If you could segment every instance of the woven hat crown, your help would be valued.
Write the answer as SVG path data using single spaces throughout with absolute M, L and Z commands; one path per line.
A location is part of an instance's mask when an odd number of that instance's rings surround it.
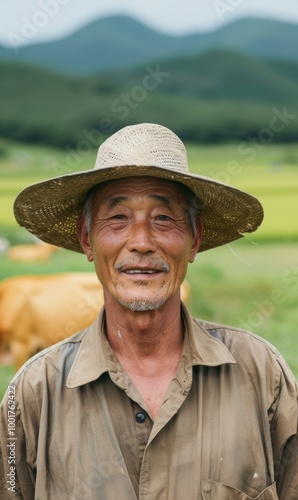
M 140 166 L 157 167 L 185 174 L 189 174 L 187 155 L 185 147 L 181 140 L 170 130 L 160 125 L 147 123 L 139 126 L 129 126 L 122 129 L 105 141 L 99 148 L 94 168 L 97 169 L 102 169 L 120 166 Z

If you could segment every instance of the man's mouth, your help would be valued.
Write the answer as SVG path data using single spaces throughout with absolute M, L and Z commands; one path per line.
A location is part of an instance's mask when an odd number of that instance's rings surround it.
M 148 275 L 146 276 L 152 275 L 156 275 L 162 273 L 169 273 L 170 269 L 169 265 L 161 259 L 151 258 L 150 261 L 144 262 L 131 262 L 124 260 L 120 262 L 115 265 L 115 270 L 122 273 L 129 275 Z
M 123 272 L 125 272 L 127 274 L 155 274 L 161 272 L 160 270 L 156 270 L 142 269 L 132 269 L 128 270 L 124 270 Z

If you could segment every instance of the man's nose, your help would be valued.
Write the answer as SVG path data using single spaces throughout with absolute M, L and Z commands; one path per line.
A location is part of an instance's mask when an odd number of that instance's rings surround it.
M 154 237 L 152 228 L 150 225 L 149 221 L 134 221 L 131 226 L 129 235 L 128 240 L 127 247 L 129 251 L 136 251 L 142 253 L 155 252 L 157 248 L 156 241 Z

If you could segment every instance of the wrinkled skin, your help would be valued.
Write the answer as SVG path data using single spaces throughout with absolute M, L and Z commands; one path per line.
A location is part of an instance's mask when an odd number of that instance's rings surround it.
M 88 236 L 83 217 L 79 223 L 80 242 L 89 261 L 93 260 L 98 277 L 103 286 L 106 303 L 111 305 L 115 301 L 135 311 L 155 310 L 168 303 L 176 304 L 180 286 L 185 277 L 188 263 L 193 261 L 201 241 L 202 227 L 199 220 L 197 235 L 193 235 L 190 225 L 184 195 L 180 193 L 176 183 L 148 177 L 122 179 L 106 183 L 98 190 L 92 208 L 92 227 Z

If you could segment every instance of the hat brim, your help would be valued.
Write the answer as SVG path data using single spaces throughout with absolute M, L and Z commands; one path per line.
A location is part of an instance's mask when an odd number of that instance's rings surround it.
M 203 205 L 201 214 L 204 224 L 204 233 L 200 252 L 223 245 L 243 237 L 244 233 L 249 233 L 255 231 L 263 220 L 263 209 L 261 204 L 254 196 L 235 188 L 206 177 L 193 174 L 182 174 L 154 166 L 137 166 L 131 165 L 78 172 L 51 179 L 31 185 L 20 192 L 14 203 L 14 214 L 18 223 L 43 241 L 74 251 L 83 253 L 77 234 L 77 218 L 81 213 L 87 195 L 91 188 L 97 184 L 105 181 L 136 176 L 150 176 L 179 182 L 185 185 L 197 195 Z

